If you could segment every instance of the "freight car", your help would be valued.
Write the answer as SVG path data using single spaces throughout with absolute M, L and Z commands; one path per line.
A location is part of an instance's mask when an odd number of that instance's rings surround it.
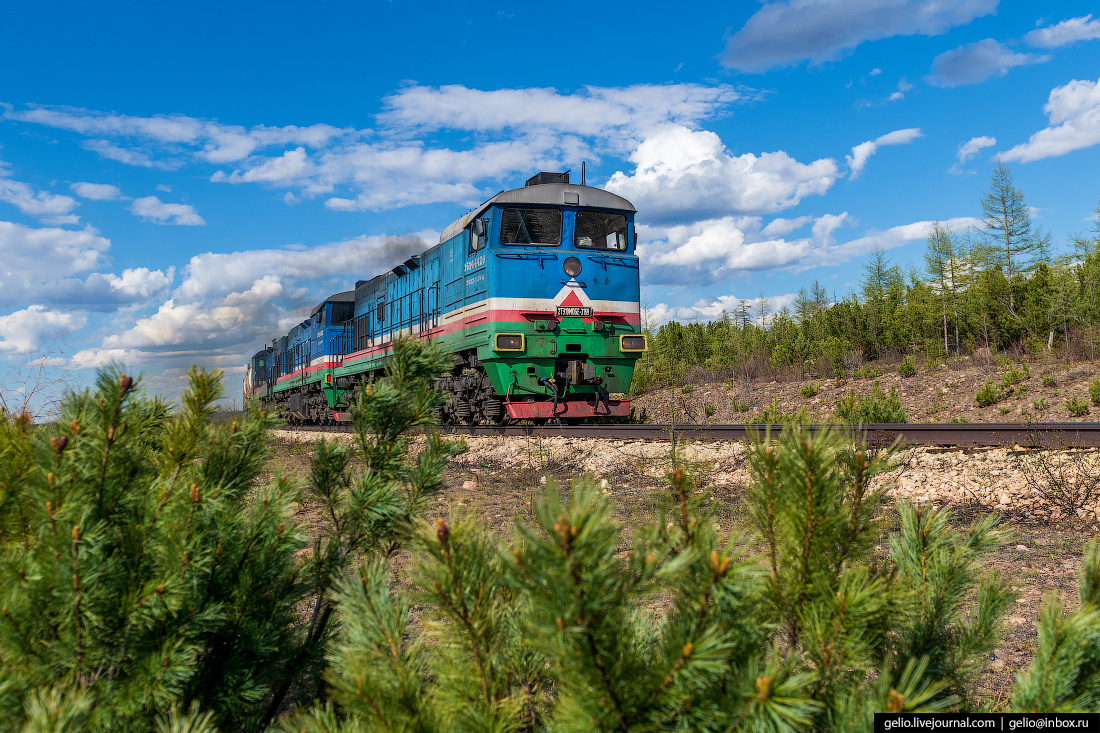
M 433 338 L 456 358 L 454 369 L 435 383 L 448 397 L 442 411 L 445 423 L 500 424 L 515 420 L 574 422 L 586 418 L 627 416 L 630 403 L 610 396 L 629 391 L 635 362 L 648 346 L 640 330 L 639 281 L 633 206 L 627 200 L 600 188 L 571 184 L 567 173 L 538 173 L 521 188 L 501 192 L 445 228 L 435 246 L 370 279 L 357 281 L 354 289 L 328 297 L 314 308 L 310 317 L 254 355 L 246 369 L 244 395 L 275 406 L 290 422 L 331 423 L 345 422 L 358 390 L 381 376 L 396 338 Z

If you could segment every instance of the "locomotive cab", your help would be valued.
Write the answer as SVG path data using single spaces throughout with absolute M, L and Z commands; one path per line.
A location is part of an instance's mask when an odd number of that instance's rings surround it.
M 450 257 L 462 256 L 465 298 L 461 302 L 465 323 L 478 323 L 470 317 L 481 307 L 486 311 L 485 326 L 466 330 L 476 341 L 465 363 L 478 362 L 495 394 L 504 396 L 502 409 L 511 418 L 623 416 L 629 412 L 628 403 L 611 400 L 611 394 L 628 392 L 635 361 L 647 346 L 640 332 L 639 285 L 632 204 L 608 191 L 568 183 L 568 174 L 543 174 L 531 178 L 524 188 L 503 192 L 449 227 L 441 237 L 444 247 L 451 247 Z M 460 301 L 456 291 L 448 295 L 457 312 Z M 465 412 L 459 404 L 454 414 L 461 419 Z

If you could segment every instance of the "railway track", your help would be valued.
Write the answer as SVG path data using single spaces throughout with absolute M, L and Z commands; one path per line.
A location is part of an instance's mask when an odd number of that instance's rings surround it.
M 1100 423 L 990 423 L 956 424 L 947 423 L 871 424 L 862 426 L 870 444 L 889 444 L 898 439 L 912 446 L 983 447 L 1010 446 L 1060 448 L 1100 446 Z M 674 434 L 678 440 L 742 440 L 768 429 L 775 433 L 781 431 L 782 425 L 721 425 L 618 424 L 569 426 L 549 425 L 465 426 L 445 426 L 445 432 L 458 435 L 536 437 L 562 437 L 628 440 L 667 440 Z M 350 426 L 289 426 L 282 429 L 324 432 L 350 432 Z M 809 425 L 811 432 L 830 426 Z

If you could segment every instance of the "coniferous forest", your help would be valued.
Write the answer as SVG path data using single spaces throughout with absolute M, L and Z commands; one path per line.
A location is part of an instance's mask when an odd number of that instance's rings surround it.
M 692 378 L 843 376 L 874 359 L 899 359 L 908 354 L 934 361 L 987 349 L 993 353 L 1007 351 L 1021 355 L 1050 351 L 1068 359 L 1094 358 L 1100 345 L 1100 206 L 1094 210 L 1090 227 L 1057 246 L 1050 234 L 1034 223 L 1024 193 L 1014 185 L 1010 168 L 1000 163 L 975 209 L 983 228 L 952 232 L 936 222 L 926 241 L 922 267 L 899 268 L 882 248 L 875 248 L 867 258 L 857 292 L 841 295 L 816 282 L 799 292 L 792 308 L 772 309 L 765 297 L 742 301 L 719 320 L 703 323 L 669 323 L 650 329 L 651 348 L 635 377 L 633 391 Z

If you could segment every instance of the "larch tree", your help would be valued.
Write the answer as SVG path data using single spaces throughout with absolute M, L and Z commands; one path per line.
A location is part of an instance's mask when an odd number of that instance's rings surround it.
M 1021 320 L 1016 311 L 1012 282 L 1015 275 L 1025 271 L 1032 265 L 1039 248 L 1039 241 L 1033 228 L 1030 214 L 1022 191 L 1014 186 L 1011 170 L 1003 163 L 998 163 L 991 178 L 990 189 L 981 197 L 981 205 L 984 216 L 985 233 L 992 250 L 997 252 L 996 258 L 1008 281 L 1007 298 L 1007 308 L 1013 318 Z

